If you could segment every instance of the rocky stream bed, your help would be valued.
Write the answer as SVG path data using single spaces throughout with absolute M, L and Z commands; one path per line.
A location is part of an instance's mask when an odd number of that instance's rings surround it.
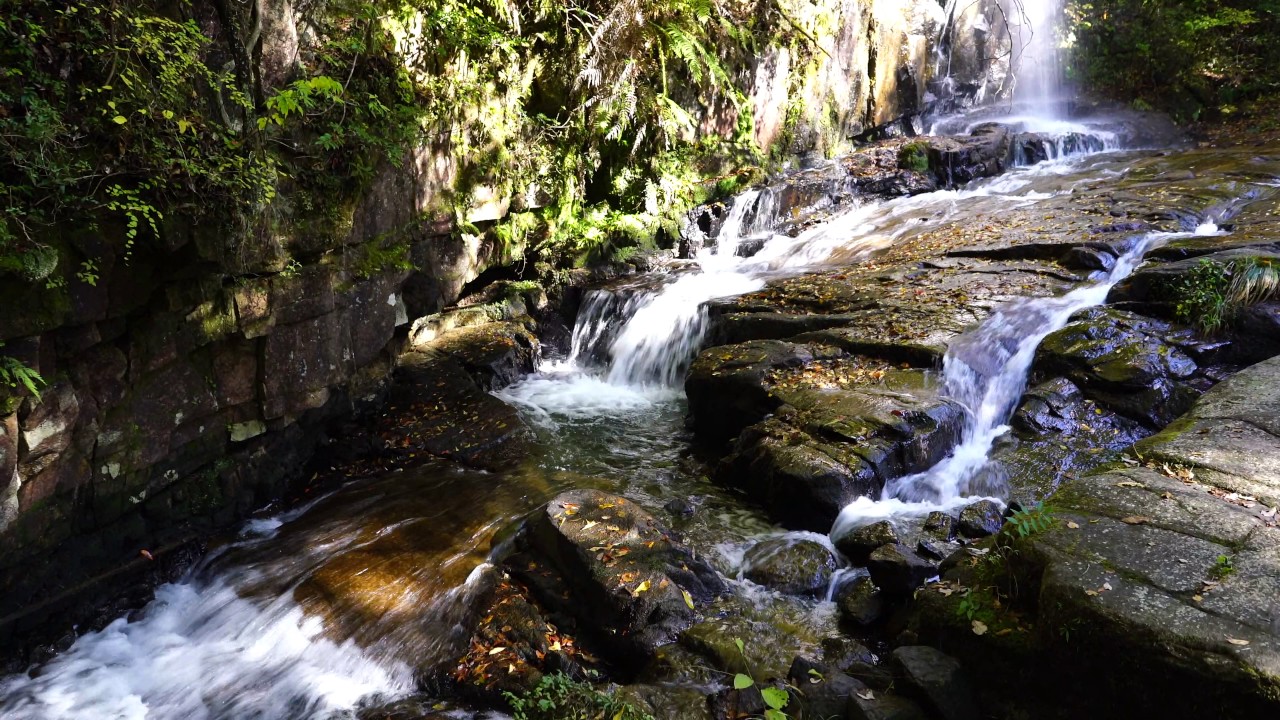
M 1274 262 L 1280 255 L 1280 144 L 1100 152 L 1104 143 L 1170 146 L 1168 128 L 1140 123 L 1051 138 L 984 123 L 961 135 L 915 140 L 928 165 L 903 166 L 904 140 L 888 141 L 739 198 L 752 207 L 708 206 L 692 216 L 680 258 L 648 259 L 660 269 L 572 288 L 556 298 L 518 286 L 413 326 L 413 349 L 400 360 L 387 407 L 336 435 L 300 500 L 286 512 L 257 519 L 141 610 L 77 641 L 33 673 L 0 679 L 5 717 L 67 717 L 71 706 L 111 718 L 140 697 L 171 712 L 221 706 L 219 717 L 357 717 L 363 720 L 464 717 L 498 708 L 554 672 L 588 680 L 654 718 L 724 719 L 762 716 L 765 688 L 784 690 L 791 718 L 1272 717 L 1280 702 L 1280 301 L 1259 302 L 1211 334 L 1180 322 L 1177 291 L 1208 262 Z M 749 286 L 681 298 L 670 334 L 646 311 L 678 285 L 719 273 Z M 167 660 L 197 656 L 220 669 L 203 698 L 164 677 Z M 640 376 L 612 378 L 632 323 L 648 329 L 629 349 Z M 957 392 L 958 366 L 982 397 Z M 973 446 L 981 456 L 942 482 Z M 683 388 L 638 379 L 681 376 Z M 1064 151 L 1070 158 L 1013 168 Z M 656 374 L 638 359 L 667 362 Z

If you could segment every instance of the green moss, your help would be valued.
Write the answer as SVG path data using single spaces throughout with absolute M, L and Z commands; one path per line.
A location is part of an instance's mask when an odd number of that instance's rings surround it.
M 925 174 L 929 169 L 929 147 L 924 143 L 914 142 L 903 145 L 898 151 L 898 164 L 899 168 Z

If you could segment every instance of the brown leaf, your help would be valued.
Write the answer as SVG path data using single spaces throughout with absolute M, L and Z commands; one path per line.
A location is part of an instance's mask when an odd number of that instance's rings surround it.
M 1128 516 L 1121 518 L 1121 522 L 1132 525 L 1141 525 L 1153 522 L 1154 519 L 1146 516 L 1134 515 L 1132 516 Z

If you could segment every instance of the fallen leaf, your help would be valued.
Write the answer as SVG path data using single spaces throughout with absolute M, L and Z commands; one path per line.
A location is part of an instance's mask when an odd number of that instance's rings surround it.
M 1127 488 L 1145 488 L 1145 486 L 1141 483 L 1133 481 L 1123 481 L 1115 484 L 1116 487 Z
M 1250 641 L 1228 637 L 1227 636 L 1227 641 L 1233 645 L 1242 646 L 1246 646 L 1250 644 Z
M 1113 590 L 1113 588 L 1109 582 L 1103 584 L 1102 589 L 1104 591 L 1109 591 Z
M 980 636 L 984 634 L 988 631 L 988 626 L 980 620 L 972 620 L 972 629 L 974 634 Z
M 1070 529 L 1078 529 L 1080 528 L 1079 524 L 1073 521 L 1068 521 L 1066 526 Z
M 649 580 L 644 580 L 637 586 L 633 592 L 633 595 L 638 595 L 644 592 L 648 591 L 651 585 Z
M 593 527 L 600 523 L 596 521 L 588 521 L 583 525 L 583 530 L 588 530 Z
M 142 549 L 139 554 L 146 559 L 150 561 L 154 561 L 154 557 L 147 549 Z
M 868 689 L 865 693 L 856 693 L 857 697 L 861 699 L 869 701 L 875 698 L 874 694 L 872 690 Z
M 690 594 L 687 590 L 682 590 L 682 595 L 686 605 L 691 609 L 696 609 L 692 598 Z
M 1146 516 L 1134 515 L 1132 516 L 1128 516 L 1121 518 L 1121 522 L 1132 525 L 1141 525 L 1149 523 L 1154 519 Z
M 1192 596 L 1193 601 L 1197 602 L 1198 603 L 1203 601 L 1203 596 L 1198 594 Z
M 503 646 L 497 646 L 488 651 L 488 655 L 492 656 L 501 653 L 507 648 Z

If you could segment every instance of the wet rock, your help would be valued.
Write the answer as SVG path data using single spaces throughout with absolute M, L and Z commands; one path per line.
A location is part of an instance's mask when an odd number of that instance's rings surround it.
M 715 442 L 731 439 L 748 426 L 759 421 L 782 404 L 769 390 L 768 374 L 779 369 L 802 367 L 817 359 L 835 357 L 841 353 L 830 348 L 767 340 L 713 348 L 703 351 L 691 366 L 685 385 L 695 431 L 700 437 Z
M 791 687 L 797 689 L 787 707 L 788 713 L 795 717 L 814 718 L 843 718 L 851 694 L 868 691 L 865 684 L 829 666 L 804 657 L 797 657 L 789 670 L 787 680 Z
M 663 507 L 667 512 L 676 517 L 688 517 L 693 515 L 696 511 L 697 507 L 687 499 L 683 498 L 674 498 L 666 503 Z
M 557 497 L 528 520 L 527 533 L 521 543 L 547 567 L 554 568 L 568 589 L 569 598 L 534 587 L 544 605 L 577 619 L 584 632 L 600 639 L 623 665 L 630 665 L 650 656 L 657 647 L 671 642 L 698 620 L 699 610 L 727 591 L 717 572 L 679 543 L 650 514 L 627 499 L 594 490 L 572 490 Z
M 680 644 L 702 656 L 704 662 L 724 673 L 747 673 L 759 681 L 784 679 L 794 658 L 798 656 L 814 657 L 820 653 L 822 638 L 811 617 L 801 613 L 792 600 L 755 602 L 737 597 L 727 597 L 717 602 L 704 619 L 681 634 Z M 737 647 L 740 641 L 743 645 L 742 650 Z
M 836 568 L 836 558 L 826 546 L 813 540 L 798 540 L 787 538 L 777 538 L 758 543 L 746 552 L 744 559 L 744 577 L 753 582 L 787 594 L 810 595 L 825 591 Z
M 958 523 L 958 533 L 970 538 L 983 538 L 998 533 L 1004 522 L 1004 508 L 996 502 L 988 500 L 981 500 L 965 507 L 961 512 Z
M 875 624 L 884 616 L 886 605 L 883 594 L 870 577 L 860 577 L 843 585 L 837 591 L 835 600 L 843 618 L 859 626 L 869 626 Z
M 871 579 L 890 598 L 905 597 L 930 578 L 938 574 L 939 562 L 922 557 L 909 548 L 898 544 L 881 547 L 870 555 L 867 565 Z
M 959 662 L 935 649 L 924 646 L 909 646 L 896 648 L 891 655 L 892 662 L 902 675 L 905 687 L 919 698 L 932 711 L 945 720 L 976 720 L 980 716 L 972 691 L 965 678 Z
M 901 371 L 903 387 L 820 388 L 802 385 L 775 390 L 775 396 L 795 411 L 772 418 L 745 430 L 718 473 L 724 482 L 745 489 L 785 524 L 816 531 L 828 531 L 842 508 L 857 497 L 877 493 L 887 480 L 927 468 L 945 456 L 956 443 L 964 415 L 957 404 L 937 396 L 919 372 Z
M 927 515 L 923 524 L 922 529 L 925 534 L 929 535 L 935 539 L 943 541 L 949 541 L 954 535 L 955 518 L 949 514 L 939 511 L 934 511 Z
M 736 720 L 740 718 L 762 717 L 767 707 L 764 702 L 759 685 L 754 685 L 741 690 L 730 687 L 722 689 L 708 698 L 708 704 L 710 716 L 714 720 Z
M 846 636 L 841 636 L 825 638 L 821 641 L 822 655 L 823 662 L 841 671 L 852 675 L 851 669 L 856 667 L 874 665 L 878 662 L 876 655 L 869 650 L 864 644 Z
M 1155 428 L 1163 427 L 1188 409 L 1198 394 L 1186 381 L 1198 370 L 1195 362 L 1167 339 L 1171 331 L 1167 324 L 1111 308 L 1093 308 L 1060 330 L 1048 336 L 1037 351 L 1034 370 L 1042 376 L 1063 374 L 1073 382 L 1088 396 L 1102 405 Z
M 986 123 L 975 128 L 969 137 L 942 137 L 929 139 L 929 168 L 941 186 L 951 187 L 969 182 L 976 179 L 998 175 L 1004 171 L 1011 156 L 1012 138 L 1008 128 L 995 123 Z
M 856 564 L 864 563 L 869 555 L 876 549 L 882 546 L 894 544 L 900 542 L 898 534 L 890 521 L 885 520 L 858 528 L 835 539 L 834 543 L 839 551 Z
M 451 357 L 443 354 L 413 352 L 403 355 L 395 374 L 387 408 L 380 417 L 375 434 L 387 452 L 407 461 L 422 453 L 457 460 L 471 466 L 487 469 L 508 467 L 523 457 L 533 436 L 515 409 L 499 400 L 472 382 L 465 368 Z
M 525 323 L 508 321 L 487 323 L 449 331 L 433 341 L 420 346 L 420 350 L 442 353 L 459 362 L 482 389 L 489 391 L 502 388 L 533 372 L 539 352 L 538 339 Z
M 667 684 L 657 685 L 628 685 L 604 691 L 616 700 L 627 703 L 642 713 L 646 713 L 651 717 L 666 720 L 712 720 L 713 716 L 706 690 L 702 687 Z

